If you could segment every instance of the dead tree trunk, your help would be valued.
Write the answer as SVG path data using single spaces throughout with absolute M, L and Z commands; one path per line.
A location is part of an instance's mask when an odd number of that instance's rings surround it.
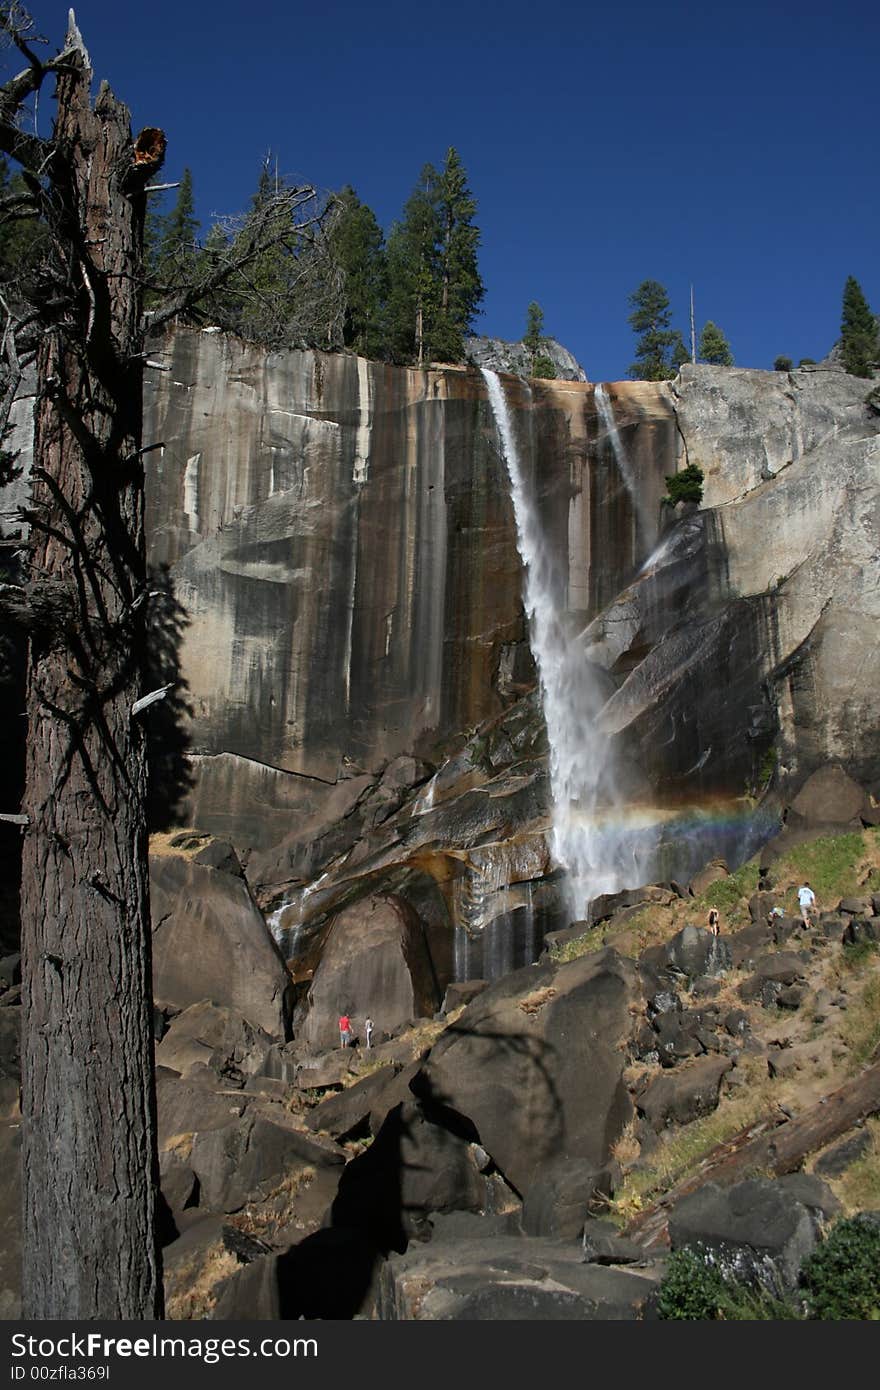
M 146 180 L 161 161 L 164 140 L 160 131 L 133 145 L 127 111 L 104 85 L 91 107 L 89 57 L 72 23 L 66 62 L 58 70 L 58 110 L 48 173 L 53 199 L 52 233 L 70 291 L 67 306 L 47 328 L 40 347 L 32 525 L 32 579 L 58 599 L 31 638 L 27 696 L 28 742 L 22 894 L 23 966 L 26 1022 L 23 1052 L 24 1317 L 146 1319 L 162 1315 L 160 1268 L 154 1230 L 157 1167 L 151 1026 L 151 973 L 145 814 L 146 772 L 144 730 L 131 709 L 143 690 L 145 566 L 141 450 L 140 265 Z

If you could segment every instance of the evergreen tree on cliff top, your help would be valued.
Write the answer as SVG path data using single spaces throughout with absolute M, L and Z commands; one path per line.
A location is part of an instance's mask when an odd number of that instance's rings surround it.
M 160 300 L 164 291 L 184 287 L 192 280 L 199 251 L 198 242 L 199 222 L 196 218 L 192 174 L 188 168 L 183 171 L 174 205 L 168 214 L 162 215 L 148 206 L 144 232 L 144 255 L 148 280 L 163 287 L 162 292 L 153 287 L 146 295 L 145 301 L 149 307 Z
M 346 185 L 337 196 L 336 216 L 330 238 L 332 252 L 344 275 L 344 300 L 343 343 L 361 355 L 375 358 L 385 356 L 386 342 L 382 323 L 387 292 L 387 260 L 383 232 L 372 210 L 360 200 L 352 187 Z
M 841 331 L 841 347 L 843 363 L 846 371 L 857 376 L 867 378 L 872 377 L 872 368 L 880 356 L 880 342 L 878 338 L 878 326 L 859 283 L 850 275 L 845 284 L 843 295 Z
M 680 331 L 671 328 L 670 301 L 665 288 L 655 280 L 645 280 L 628 299 L 633 311 L 628 320 L 637 336 L 636 358 L 629 370 L 631 378 L 652 381 L 666 380 L 674 376 L 681 365 L 689 359 Z
M 449 147 L 437 187 L 440 236 L 438 251 L 439 295 L 438 312 L 426 338 L 431 359 L 458 362 L 464 358 L 464 337 L 471 326 L 486 290 L 479 273 L 477 255 L 481 234 L 474 222 L 477 205 L 468 186 L 466 174 L 456 149 Z
M 392 226 L 387 247 L 389 287 L 387 306 L 387 334 L 390 353 L 396 362 L 410 362 L 414 360 L 421 366 L 426 359 L 426 325 L 434 320 L 437 304 L 436 249 L 439 238 L 439 219 L 437 213 L 437 171 L 430 163 L 423 168 L 417 185 L 404 207 L 402 220 Z
M 709 364 L 728 366 L 734 366 L 734 358 L 728 341 L 722 330 L 712 321 L 707 321 L 701 332 L 698 349 L 699 360 Z
M 450 147 L 442 171 L 425 164 L 417 186 L 406 205 L 402 221 L 393 227 L 388 242 L 389 287 L 387 317 L 389 348 L 396 361 L 415 361 L 420 367 L 430 360 L 461 361 L 464 355 L 464 339 L 485 292 L 476 261 L 480 234 L 473 220 L 476 209 L 458 153 Z

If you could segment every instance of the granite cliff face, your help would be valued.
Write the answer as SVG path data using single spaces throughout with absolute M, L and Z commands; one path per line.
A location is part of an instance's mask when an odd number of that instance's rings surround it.
M 262 846 L 272 842 L 294 806 L 330 798 L 337 820 L 387 760 L 405 752 L 437 757 L 464 732 L 501 713 L 534 679 L 523 620 L 521 576 L 507 479 L 481 377 L 471 370 L 416 371 L 304 351 L 272 355 L 214 333 L 178 332 L 166 345 L 169 370 L 150 379 L 146 435 L 164 443 L 149 459 L 148 496 L 151 562 L 171 567 L 177 596 L 190 615 L 181 657 L 193 707 L 192 744 L 200 760 L 195 806 L 198 823 Z M 520 426 L 531 442 L 530 464 L 543 515 L 560 554 L 568 556 L 568 598 L 573 622 L 581 625 L 632 577 L 655 536 L 639 532 L 633 502 L 596 421 L 591 388 L 571 382 L 524 383 L 512 378 L 510 388 Z M 621 420 L 630 422 L 639 487 L 657 518 L 664 474 L 674 470 L 678 444 L 666 388 L 634 383 L 620 387 Z
M 148 374 L 145 437 L 162 445 L 147 456 L 150 559 L 169 575 L 187 617 L 181 648 L 195 777 L 187 819 L 234 842 L 281 941 L 309 975 L 336 914 L 356 936 L 358 901 L 389 893 L 420 921 L 437 981 L 500 972 L 534 956 L 542 935 L 564 915 L 550 852 L 546 737 L 523 614 L 523 586 L 508 479 L 483 378 L 473 368 L 410 370 L 314 352 L 269 353 L 212 331 L 179 330 L 152 350 L 169 370 Z M 779 373 L 687 366 L 672 384 L 615 383 L 600 393 L 587 382 L 503 380 L 539 520 L 565 575 L 565 620 L 606 690 L 600 722 L 613 742 L 626 795 L 661 826 L 658 874 L 683 877 L 718 852 L 738 857 L 771 831 L 779 787 L 793 792 L 817 766 L 836 761 L 868 785 L 880 776 L 878 718 L 878 419 L 865 407 L 866 384 L 835 370 Z M 690 461 L 706 476 L 702 507 L 663 507 L 664 477 Z

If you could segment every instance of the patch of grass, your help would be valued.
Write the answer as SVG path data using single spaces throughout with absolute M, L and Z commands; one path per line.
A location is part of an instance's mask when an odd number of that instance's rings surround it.
M 774 865 L 774 873 L 778 883 L 808 880 L 821 905 L 827 905 L 844 897 L 857 893 L 860 888 L 859 873 L 868 847 L 866 835 L 861 832 L 853 832 L 840 835 L 823 837 L 796 847 Z M 791 909 L 796 912 L 797 904 L 794 895 Z
M 723 913 L 728 921 L 736 920 L 741 916 L 747 915 L 741 903 L 742 898 L 748 899 L 757 889 L 759 864 L 756 856 L 726 878 L 720 879 L 710 885 L 695 901 L 696 905 L 705 909 L 714 908 Z
M 848 1048 L 853 1069 L 858 1069 L 869 1061 L 880 1046 L 880 974 L 873 974 L 865 983 L 858 997 L 850 1003 L 842 1021 L 841 1035 Z
M 555 946 L 550 954 L 553 962 L 567 963 L 604 948 L 605 942 L 606 924 L 600 924 L 588 929 L 582 934 L 559 946 Z
M 687 1125 L 671 1129 L 663 1135 L 644 1166 L 639 1166 L 625 1176 L 619 1195 L 622 1207 L 627 1207 L 635 1196 L 643 1204 L 657 1194 L 687 1177 L 717 1145 L 724 1142 L 771 1110 L 774 1097 L 773 1084 L 768 1077 L 764 1059 L 741 1060 L 740 1067 L 748 1072 L 747 1083 L 737 1088 L 736 1094 L 724 1096 L 715 1111 Z
M 236 1256 L 226 1250 L 222 1240 L 218 1240 L 205 1251 L 197 1253 L 177 1269 L 166 1291 L 166 1317 L 170 1320 L 203 1320 L 209 1317 L 216 1303 L 219 1286 L 241 1267 Z
M 871 1136 L 871 1148 L 851 1165 L 833 1184 L 835 1191 L 849 1212 L 880 1209 L 880 1121 L 875 1119 L 868 1122 L 867 1127 Z

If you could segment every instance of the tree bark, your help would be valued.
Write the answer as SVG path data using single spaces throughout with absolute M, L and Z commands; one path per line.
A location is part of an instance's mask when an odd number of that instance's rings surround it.
M 49 175 L 58 216 L 51 230 L 72 291 L 63 319 L 48 325 L 39 351 L 31 563 L 34 576 L 62 585 L 74 611 L 65 623 L 38 629 L 31 636 L 27 692 L 28 744 L 24 812 L 30 817 L 23 854 L 22 899 L 24 1005 L 22 1154 L 24 1217 L 23 1315 L 31 1319 L 148 1319 L 162 1316 L 160 1265 L 155 1236 L 155 1195 L 158 1185 L 151 1021 L 151 973 L 145 809 L 145 733 L 131 711 L 143 688 L 145 555 L 141 448 L 140 269 L 146 180 L 161 161 L 161 150 L 144 158 L 131 139 L 128 112 L 104 85 L 91 108 L 89 58 L 73 26 L 73 56 L 58 79 L 58 110 Z

